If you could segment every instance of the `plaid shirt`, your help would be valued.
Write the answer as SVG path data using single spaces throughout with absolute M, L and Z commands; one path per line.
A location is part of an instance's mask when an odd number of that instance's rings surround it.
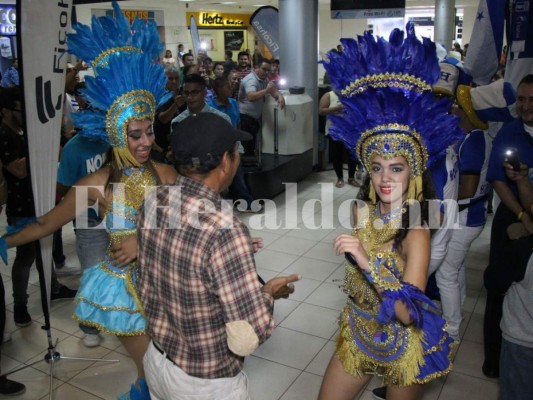
M 200 182 L 179 176 L 175 186 L 160 186 L 155 192 L 155 204 L 146 201 L 139 214 L 138 253 L 138 262 L 142 271 L 139 282 L 139 292 L 146 316 L 148 334 L 158 342 L 172 360 L 189 375 L 205 379 L 212 379 L 235 376 L 242 368 L 244 359 L 228 350 L 225 323 L 242 320 L 246 321 L 253 327 L 261 344 L 269 337 L 274 329 L 272 296 L 262 292 L 255 267 L 252 242 L 247 228 L 240 220 L 229 213 L 221 213 L 221 199 L 219 195 Z M 210 201 L 217 210 L 204 211 L 204 201 Z

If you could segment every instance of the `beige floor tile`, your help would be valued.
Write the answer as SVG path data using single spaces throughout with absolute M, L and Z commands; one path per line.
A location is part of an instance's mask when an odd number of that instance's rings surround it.
M 317 398 L 322 380 L 322 377 L 305 372 L 303 372 L 289 388 L 285 393 L 279 400 L 304 400 L 315 399 Z
M 86 391 L 77 388 L 67 383 L 65 383 L 58 387 L 54 391 L 54 395 L 53 399 L 56 400 L 99 400 L 103 398 L 94 395 Z M 49 400 L 49 395 L 43 397 L 39 400 Z
M 71 336 L 59 342 L 56 347 L 56 351 L 60 356 L 54 362 L 53 369 L 54 377 L 65 382 L 68 381 L 86 369 L 94 365 L 97 359 L 105 360 L 105 356 L 112 351 L 100 346 L 93 348 L 88 348 L 83 345 L 82 341 L 75 337 Z M 49 373 L 50 369 L 50 363 L 44 361 L 34 365 L 35 368 L 45 373 Z M 42 354 L 29 361 L 31 363 L 37 361 L 42 360 L 47 353 L 43 352 Z
M 294 237 L 308 240 L 317 241 L 321 240 L 330 233 L 335 230 L 335 228 L 326 226 L 325 228 L 321 227 L 317 227 L 300 225 L 297 229 L 293 229 L 288 232 L 284 237 Z
M 34 358 L 39 355 L 44 353 L 48 347 L 48 341 L 46 331 L 41 329 L 41 325 L 36 322 L 31 325 L 13 332 L 12 336 L 12 340 L 2 345 L 2 353 L 18 361 L 25 362 Z M 54 343 L 56 339 L 63 340 L 69 337 L 67 333 L 52 328 L 51 333 Z
M 275 241 L 268 246 L 268 250 L 273 251 L 281 252 L 298 256 L 301 256 L 311 249 L 315 245 L 315 241 L 303 239 L 295 237 L 290 237 L 286 235 Z
M 288 299 L 280 299 L 275 302 L 274 311 L 274 318 L 277 325 L 281 324 L 301 303 L 301 302 L 293 300 L 292 297 Z
M 115 400 L 122 393 L 129 391 L 130 385 L 135 381 L 137 374 L 135 365 L 131 358 L 117 352 L 111 352 L 103 358 L 110 359 L 119 359 L 120 363 L 95 363 L 90 366 L 70 380 L 69 383 L 77 388 L 88 392 L 107 400 Z
M 456 400 L 460 399 L 477 400 L 498 400 L 498 395 L 499 387 L 498 383 L 454 372 L 452 372 L 447 378 L 446 382 L 442 389 L 441 395 L 439 396 L 439 400 Z
M 473 313 L 471 317 L 465 332 L 463 339 L 471 342 L 475 342 L 483 345 L 483 315 Z
M 25 393 L 14 398 L 18 400 L 36 400 L 50 393 L 50 377 L 48 373 L 44 373 L 36 369 L 30 367 L 13 374 L 9 376 L 9 378 L 25 385 L 26 389 Z M 62 380 L 53 379 L 52 382 L 54 389 L 63 384 Z M 0 399 L 6 399 L 10 398 L 12 399 L 15 397 L 0 396 Z
M 257 267 L 259 267 L 270 270 L 280 272 L 282 271 L 299 258 L 297 255 L 290 254 L 278 252 L 270 249 L 271 248 L 266 248 L 261 250 L 255 254 L 255 260 Z
M 249 382 L 249 391 L 250 397 L 254 400 L 276 400 L 280 398 L 301 373 L 299 369 L 293 368 L 257 357 L 251 356 L 246 358 L 244 370 L 248 376 Z
M 338 264 L 310 258 L 301 257 L 293 263 L 283 271 L 285 275 L 286 274 L 292 274 L 296 273 L 301 275 L 303 277 L 319 281 L 324 281 L 338 268 Z
M 491 379 L 485 377 L 482 372 L 481 368 L 484 361 L 483 344 L 462 340 L 454 361 L 453 370 L 454 372 L 475 377 L 489 381 L 491 381 Z
M 344 256 L 336 256 L 333 247 L 332 243 L 320 242 L 313 247 L 306 253 L 304 255 L 305 257 L 310 258 L 326 261 L 326 262 L 339 263 L 344 259 Z
M 329 340 L 324 346 L 308 366 L 305 370 L 306 371 L 312 374 L 322 376 L 324 375 L 327 367 L 331 358 L 335 351 L 336 347 L 336 342 Z
M 282 322 L 280 326 L 304 333 L 328 339 L 334 334 L 338 326 L 339 312 L 335 310 L 324 309 L 326 308 L 303 303 L 302 303 Z
M 254 352 L 254 355 L 277 363 L 302 370 L 308 365 L 324 346 L 327 340 L 325 339 L 280 327 L 278 327 L 271 336 L 269 340 L 264 343 Z
M 312 304 L 323 307 L 328 308 L 339 311 L 342 310 L 346 302 L 346 296 L 339 287 L 338 285 L 327 283 L 323 283 L 309 296 L 305 300 L 306 303 Z

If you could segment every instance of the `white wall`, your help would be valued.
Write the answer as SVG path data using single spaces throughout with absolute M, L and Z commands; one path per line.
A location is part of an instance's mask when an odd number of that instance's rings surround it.
M 463 30 L 462 45 L 469 43 L 471 39 L 473 28 L 474 23 L 477 15 L 477 7 L 472 6 L 470 7 L 464 7 L 463 16 Z
M 330 14 L 331 14 L 329 6 L 319 8 L 319 30 L 318 34 L 319 52 L 319 56 L 320 58 L 330 50 L 337 47 L 341 38 L 353 38 L 357 35 L 360 35 L 368 28 L 366 19 L 349 19 L 339 20 L 331 19 Z M 324 68 L 319 64 L 318 72 L 319 82 L 321 82 L 324 74 Z
M 125 10 L 129 9 L 158 10 L 164 11 L 164 25 L 162 28 L 164 32 L 166 41 L 165 46 L 172 51 L 173 55 L 176 56 L 178 43 L 183 43 L 186 50 L 192 48 L 192 45 L 189 32 L 187 28 L 186 17 L 186 9 L 184 3 L 177 2 L 172 6 L 164 4 L 158 7 L 156 2 L 146 2 L 142 4 L 137 4 L 134 6 L 128 5 L 124 2 L 120 2 L 120 7 Z M 76 10 L 78 22 L 88 25 L 91 23 L 92 9 L 111 9 L 111 3 L 94 3 L 96 4 L 77 5 Z

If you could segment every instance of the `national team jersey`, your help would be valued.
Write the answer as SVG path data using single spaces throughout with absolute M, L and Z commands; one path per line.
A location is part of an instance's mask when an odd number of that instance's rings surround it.
M 430 169 L 437 197 L 441 200 L 453 200 L 446 203 L 442 210 L 444 214 L 444 220 L 442 226 L 432 235 L 431 242 L 431 259 L 443 259 L 446 253 L 448 242 L 451 236 L 452 230 L 448 228 L 453 226 L 457 218 L 458 209 L 456 202 L 458 193 L 459 175 L 459 169 L 458 156 L 451 145 L 446 151 L 446 155 L 433 164 Z
M 92 140 L 78 134 L 68 141 L 62 152 L 58 170 L 57 182 L 67 187 L 73 186 L 77 181 L 85 176 L 97 171 L 105 163 L 107 150 L 111 147 L 107 142 Z M 93 219 L 98 217 L 93 209 L 90 207 L 88 216 Z
M 458 200 L 459 206 L 468 206 L 459 213 L 459 221 L 461 225 L 470 227 L 483 226 L 486 221 L 486 207 L 487 197 L 491 186 L 487 179 L 488 166 L 492 147 L 492 142 L 490 136 L 482 130 L 472 130 L 460 144 L 458 152 L 460 176 L 471 174 L 479 175 L 479 182 L 475 193 L 471 198 Z

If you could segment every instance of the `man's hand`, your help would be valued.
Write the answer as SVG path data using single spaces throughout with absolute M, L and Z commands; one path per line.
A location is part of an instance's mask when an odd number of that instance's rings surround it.
M 252 241 L 254 253 L 257 253 L 259 249 L 260 249 L 264 247 L 264 243 L 262 238 L 260 237 L 252 237 Z
M 507 178 L 509 179 L 516 182 L 520 181 L 523 179 L 528 179 L 528 167 L 526 164 L 520 163 L 520 171 L 515 171 L 511 165 L 505 161 L 504 166 Z
M 284 96 L 278 93 L 277 102 L 278 105 L 280 109 L 283 109 L 285 106 L 285 101 Z
M 133 261 L 137 258 L 137 236 L 132 234 L 123 238 L 120 243 L 115 244 L 111 249 L 113 258 L 115 262 L 115 266 L 123 266 L 127 265 Z
M 297 274 L 293 274 L 288 276 L 282 277 L 277 277 L 270 280 L 263 285 L 262 291 L 271 294 L 275 299 L 284 298 L 288 298 L 290 294 L 294 292 L 294 286 L 292 283 L 297 281 L 301 279 L 301 276 Z
M 267 94 L 271 94 L 271 95 L 275 93 L 277 89 L 275 83 L 273 81 L 269 81 L 265 89 Z

